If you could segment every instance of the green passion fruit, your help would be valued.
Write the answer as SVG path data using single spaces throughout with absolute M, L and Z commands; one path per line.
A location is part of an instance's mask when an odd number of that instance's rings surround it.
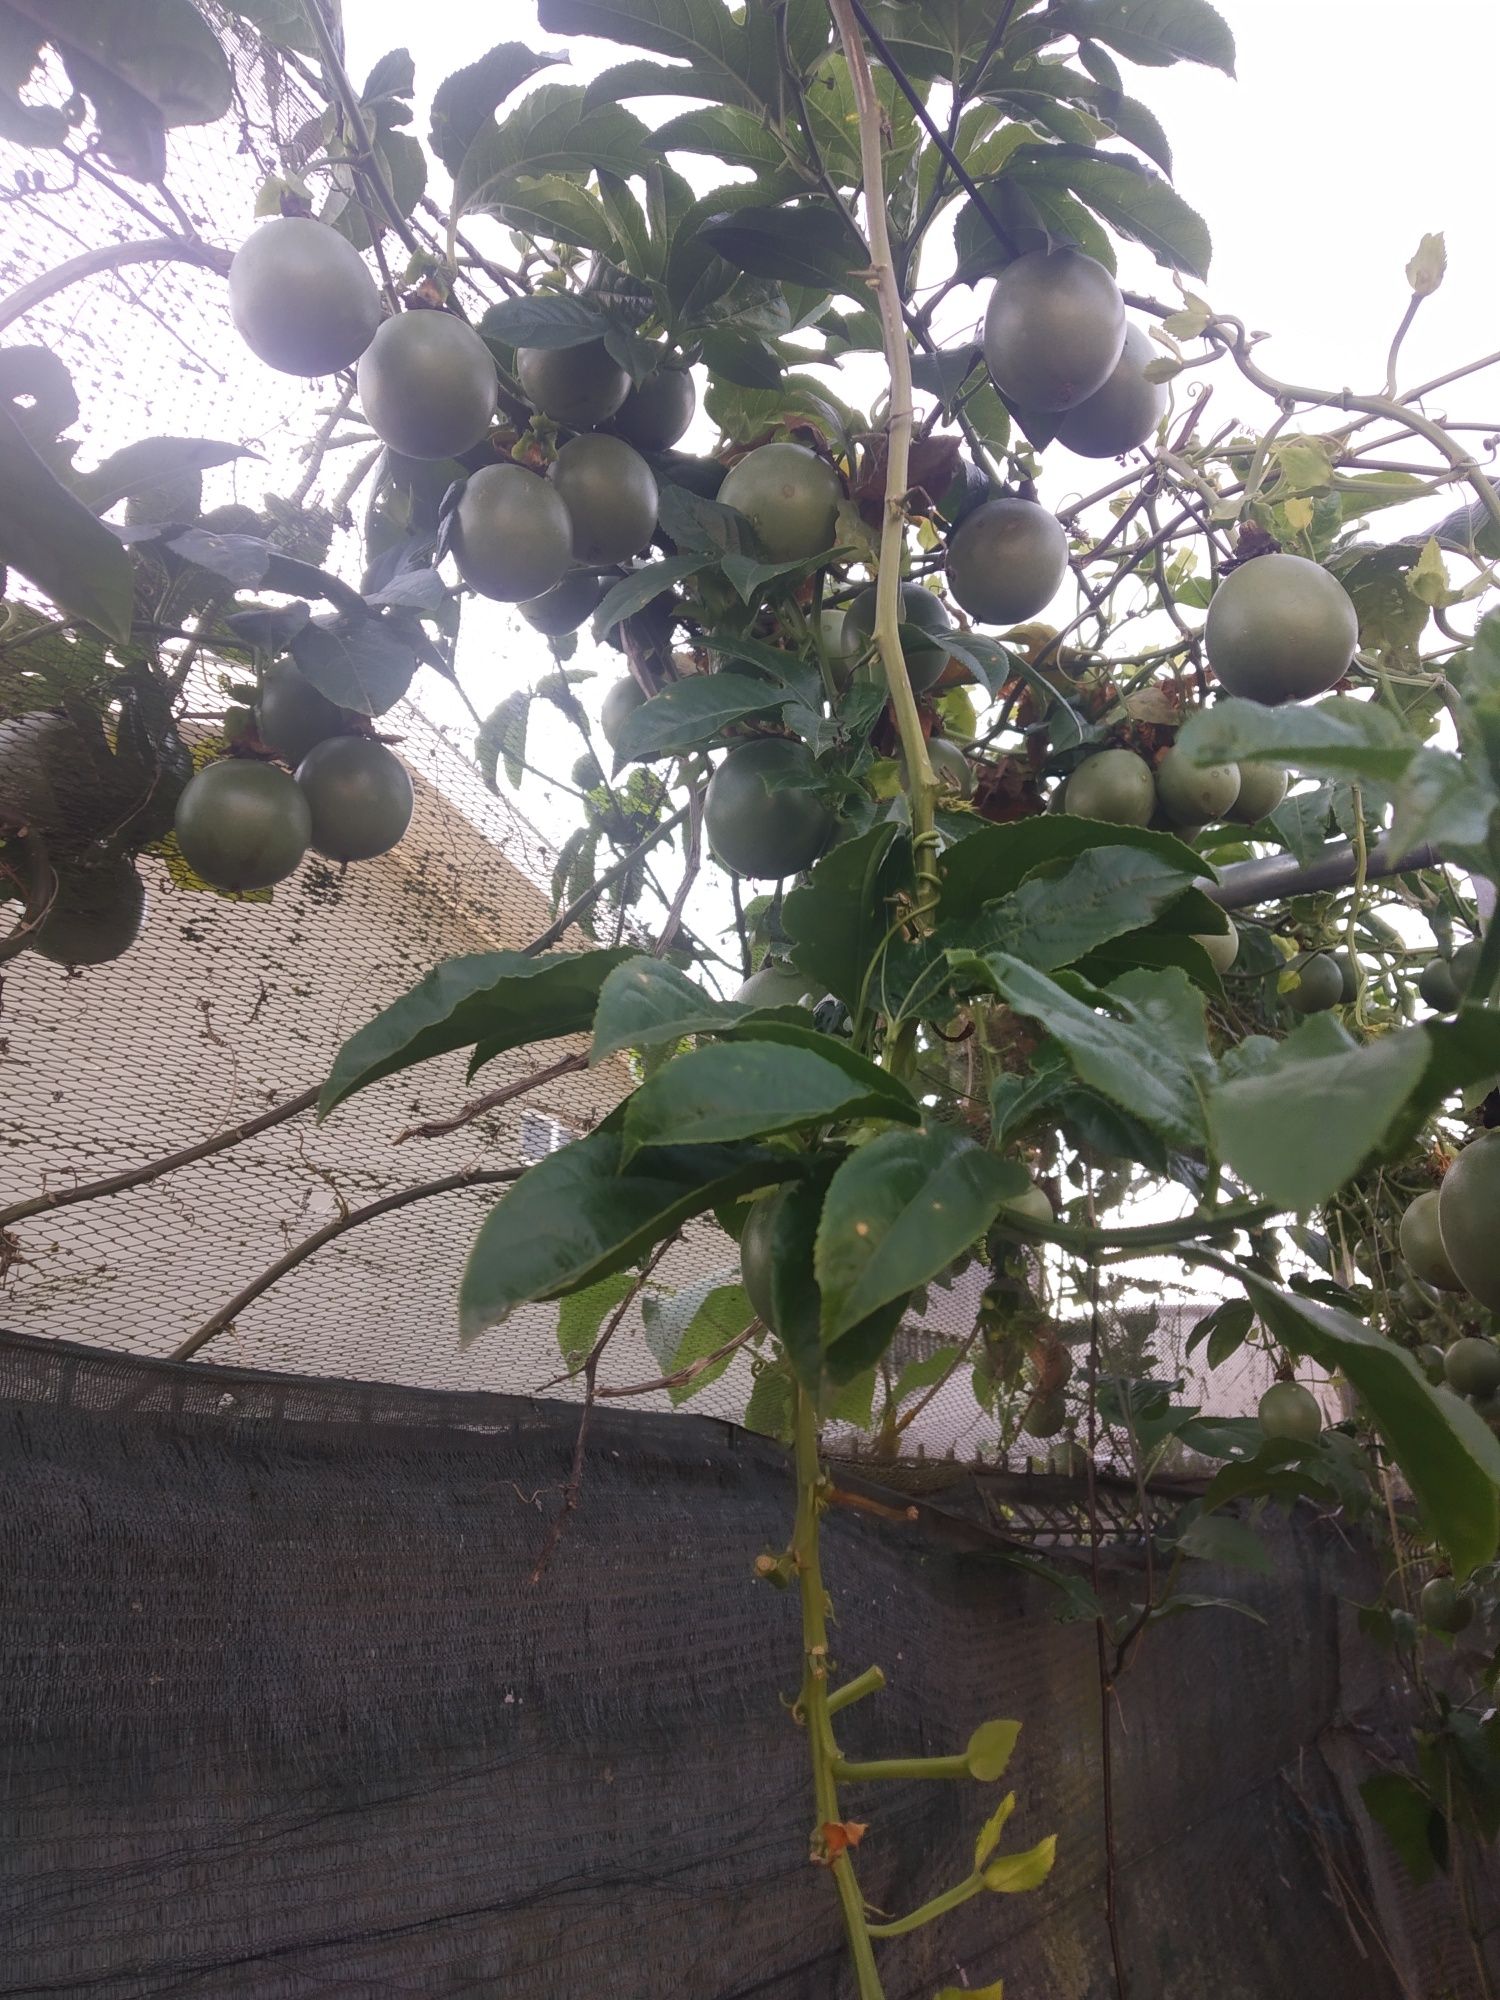
M 1439 1222 L 1439 1195 L 1435 1189 L 1418 1195 L 1403 1212 L 1399 1228 L 1400 1253 L 1407 1267 L 1417 1278 L 1443 1291 L 1462 1291 L 1464 1287 L 1451 1265 L 1443 1245 Z
M 1453 952 L 1450 962 L 1450 969 L 1453 983 L 1460 1000 L 1466 996 L 1472 983 L 1480 956 L 1481 942 L 1477 938 L 1466 941 Z
M 1325 1012 L 1342 1002 L 1344 981 L 1338 965 L 1331 954 L 1317 952 L 1303 960 L 1298 969 L 1297 983 L 1284 997 L 1295 1012 L 1304 1015 Z
M 307 798 L 311 813 L 311 845 L 322 854 L 341 863 L 370 859 L 390 851 L 404 835 L 413 811 L 414 795 L 411 779 L 402 762 L 384 745 L 366 736 L 342 736 L 326 740 L 314 748 L 296 770 L 296 781 Z
M 1288 789 L 1289 775 L 1285 768 L 1258 762 L 1245 762 L 1238 765 L 1239 791 L 1227 814 L 1228 818 L 1238 824 L 1253 825 L 1263 820 L 1283 802 Z
M 626 721 L 649 697 L 632 676 L 626 676 L 613 684 L 606 693 L 601 707 L 600 724 L 601 730 L 610 748 L 618 753 L 620 736 Z
M 533 472 L 514 462 L 483 467 L 467 481 L 454 520 L 454 553 L 463 580 L 480 593 L 500 601 L 516 602 L 534 599 L 558 584 L 572 563 L 572 525 L 565 505 L 555 487 Z
M 577 436 L 562 446 L 547 474 L 567 509 L 571 524 L 574 559 L 582 563 L 607 564 L 622 562 L 637 553 L 650 539 L 657 524 L 658 490 L 654 474 L 639 452 L 621 438 L 600 433 Z
M 735 1003 L 763 1008 L 794 1006 L 813 1007 L 822 995 L 815 983 L 790 965 L 769 960 L 746 978 L 731 997 Z
M 1461 997 L 1454 979 L 1450 961 L 1440 956 L 1434 956 L 1423 966 L 1418 982 L 1418 990 L 1421 998 L 1428 1006 L 1441 1013 L 1453 1012 L 1457 1007 Z
M 1500 1388 L 1500 1348 L 1492 1341 L 1479 1336 L 1465 1336 L 1453 1342 L 1445 1351 L 1444 1368 L 1448 1384 L 1457 1394 L 1482 1400 L 1494 1395 Z
M 903 582 L 900 588 L 899 622 L 909 630 L 902 638 L 903 657 L 913 690 L 920 694 L 933 686 L 944 671 L 950 654 L 941 636 L 952 629 L 953 619 L 939 597 L 919 584 Z M 843 640 L 854 650 L 864 650 L 873 643 L 878 588 L 872 583 L 851 601 L 844 615 Z M 876 655 L 871 669 L 883 682 L 885 673 Z M 915 637 L 916 632 L 933 637 Z
M 972 798 L 976 784 L 976 775 L 973 767 L 960 745 L 945 737 L 934 735 L 927 740 L 928 759 L 941 793 L 962 799 Z
M 203 768 L 186 786 L 176 808 L 175 832 L 184 859 L 202 880 L 218 888 L 241 892 L 269 887 L 291 875 L 303 858 L 313 830 L 308 798 L 291 775 L 273 765 L 232 758 Z
M 774 1332 L 772 1278 L 774 1263 L 773 1235 L 781 1198 L 779 1193 L 773 1193 L 752 1203 L 742 1228 L 740 1239 L 741 1282 L 753 1311 L 765 1326 Z
M 1061 416 L 1056 427 L 1057 440 L 1077 455 L 1093 459 L 1116 457 L 1137 447 L 1153 434 L 1166 410 L 1168 398 L 1166 384 L 1149 381 L 1143 370 L 1158 354 L 1145 330 L 1132 323 L 1127 326 L 1120 358 L 1100 389 Z
M 491 352 L 477 333 L 461 319 L 440 310 L 416 310 L 388 319 L 360 358 L 355 378 L 365 419 L 391 450 L 407 458 L 427 460 L 455 457 L 477 444 L 489 429 L 496 408 L 498 378 Z
M 263 746 L 295 768 L 319 742 L 344 732 L 349 727 L 349 713 L 326 698 L 290 660 L 272 665 L 263 679 L 256 714 L 257 733 Z
M 1336 578 L 1317 564 L 1299 556 L 1275 552 L 1246 561 L 1222 580 L 1209 604 L 1204 636 L 1210 663 L 1227 692 L 1268 706 L 1308 699 L 1328 691 L 1348 673 L 1358 641 L 1358 618 L 1351 598 Z
M 524 394 L 534 408 L 568 430 L 584 431 L 615 416 L 625 403 L 631 387 L 629 373 L 612 359 L 601 338 L 565 348 L 518 348 L 516 355 L 516 374 Z
M 1225 818 L 1236 800 L 1240 787 L 1240 770 L 1237 764 L 1229 763 L 1198 767 L 1188 764 L 1175 749 L 1169 749 L 1156 768 L 1155 777 L 1158 799 L 1168 818 L 1178 825 L 1198 826 Z
M 685 368 L 665 366 L 647 376 L 629 391 L 613 419 L 613 430 L 642 453 L 661 453 L 677 443 L 689 427 L 696 407 L 696 393 L 691 375 Z
M 946 570 L 949 589 L 962 608 L 980 622 L 1008 624 L 1032 618 L 1050 602 L 1062 584 L 1067 568 L 1067 538 L 1059 522 L 1038 503 L 1009 496 L 987 502 L 970 513 L 953 533 L 947 549 Z
M 1485 1132 L 1461 1150 L 1444 1175 L 1439 1192 L 1438 1217 L 1442 1243 L 1452 1269 L 1466 1290 L 1490 1310 L 1500 1310 L 1500 1232 L 1495 1223 L 1500 1213 L 1500 1131 Z
M 1105 266 L 1073 247 L 1034 250 L 1009 262 L 997 276 L 987 310 L 983 335 L 984 359 L 997 389 L 1021 409 L 1052 413 L 1075 409 L 1102 388 L 1120 360 L 1127 330 L 1122 294 Z
M 761 879 L 778 879 L 805 870 L 819 856 L 833 828 L 833 814 L 811 788 L 816 771 L 805 745 L 786 739 L 761 737 L 735 747 L 713 773 L 705 796 L 704 826 L 710 848 L 720 863 L 735 874 Z
M 1473 1601 L 1461 1592 L 1451 1576 L 1434 1576 L 1424 1584 L 1419 1601 L 1422 1623 L 1431 1630 L 1454 1634 L 1464 1630 L 1473 1619 Z
M 1110 748 L 1089 757 L 1079 764 L 1067 780 L 1064 797 L 1065 809 L 1069 814 L 1114 824 L 1145 826 L 1150 821 L 1156 805 L 1156 787 L 1150 767 L 1136 753 L 1122 748 Z
M 112 961 L 123 955 L 140 935 L 145 907 L 145 891 L 131 857 L 106 851 L 55 866 L 53 899 L 29 941 L 31 949 L 55 963 L 70 966 L 92 966 Z
M 517 607 L 522 618 L 536 630 L 548 636 L 561 636 L 577 630 L 595 611 L 609 588 L 609 581 L 588 570 L 577 570 L 564 576 L 560 582 L 537 597 L 523 601 Z
M 371 343 L 381 322 L 381 299 L 375 280 L 352 245 L 332 228 L 309 217 L 279 217 L 262 222 L 243 243 L 231 262 L 228 278 L 230 312 L 238 332 L 258 358 L 281 372 L 308 377 L 325 375 L 353 364 Z
M 1226 917 L 1226 931 L 1213 933 L 1192 934 L 1195 942 L 1203 949 L 1218 972 L 1222 974 L 1228 971 L 1238 957 L 1239 943 L 1239 933 L 1232 920 Z
M 1313 1442 L 1320 1436 L 1323 1426 L 1322 1412 L 1317 1400 L 1306 1387 L 1294 1382 L 1275 1382 L 1260 1398 L 1258 1409 L 1259 1420 L 1268 1437 Z
M 721 504 L 735 508 L 750 521 L 769 562 L 793 562 L 814 557 L 829 549 L 834 542 L 837 511 L 844 493 L 836 470 L 810 449 L 792 442 L 775 442 L 751 450 L 730 469 L 717 493 Z

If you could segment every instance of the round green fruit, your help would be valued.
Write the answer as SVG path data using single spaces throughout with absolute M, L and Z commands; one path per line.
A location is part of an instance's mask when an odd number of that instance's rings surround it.
M 120 958 L 140 936 L 145 904 L 145 891 L 130 857 L 108 852 L 59 864 L 54 871 L 54 891 L 49 907 L 30 939 L 30 948 L 57 964 L 69 966 L 99 965 Z
M 1435 955 L 1424 965 L 1418 981 L 1419 994 L 1426 1004 L 1442 1014 L 1455 1011 L 1461 997 L 1453 975 L 1450 960 Z
M 920 639 L 903 637 L 902 650 L 907 672 L 914 692 L 921 693 L 932 687 L 941 675 L 950 656 L 942 635 L 952 630 L 953 620 L 942 600 L 921 585 L 903 582 L 900 589 L 899 621 L 902 625 L 933 637 Z M 844 636 L 854 650 L 865 650 L 873 644 L 877 594 L 876 586 L 870 585 L 855 597 L 844 614 Z M 884 682 L 884 670 L 876 655 L 871 669 Z
M 844 493 L 835 468 L 806 447 L 787 441 L 760 446 L 738 461 L 727 474 L 717 494 L 721 504 L 734 508 L 750 520 L 769 562 L 796 562 L 824 553 L 834 543 L 837 512 Z
M 1194 941 L 1201 946 L 1218 972 L 1222 974 L 1228 971 L 1238 957 L 1239 943 L 1239 933 L 1232 920 L 1226 917 L 1227 929 L 1221 933 L 1193 934 Z
M 814 983 L 793 967 L 768 961 L 745 980 L 731 997 L 735 1003 L 763 1008 L 799 1006 L 811 1008 L 821 996 Z
M 563 349 L 519 348 L 516 353 L 516 374 L 523 392 L 533 407 L 565 428 L 582 432 L 617 415 L 631 390 L 629 373 L 613 360 L 601 338 Z
M 627 676 L 611 685 L 602 702 L 600 725 L 606 741 L 612 750 L 618 752 L 620 735 L 627 718 L 646 702 L 648 696 L 632 676 Z
M 1349 1005 L 1355 1001 L 1359 984 L 1353 959 L 1346 950 L 1330 954 L 1339 972 L 1341 984 L 1340 999 L 1341 1004 Z
M 1323 1425 L 1322 1412 L 1316 1398 L 1302 1385 L 1290 1381 L 1276 1382 L 1261 1396 L 1258 1407 L 1259 1420 L 1268 1437 L 1313 1442 L 1320 1436 Z
M 1477 1336 L 1465 1336 L 1453 1342 L 1445 1352 L 1444 1366 L 1447 1383 L 1457 1394 L 1483 1400 L 1500 1391 L 1500 1349 L 1493 1341 Z
M 1328 953 L 1316 953 L 1303 960 L 1298 969 L 1298 982 L 1284 997 L 1295 1012 L 1306 1015 L 1324 1012 L 1341 1003 L 1343 992 L 1343 979 L 1336 961 Z
M 963 799 L 969 799 L 975 791 L 976 775 L 973 767 L 961 747 L 948 738 L 935 735 L 927 740 L 927 754 L 940 793 Z
M 1066 1404 L 1061 1392 L 1033 1397 L 1023 1416 L 1023 1428 L 1026 1434 L 1036 1438 L 1050 1438 L 1062 1431 L 1066 1422 Z
M 1221 581 L 1210 603 L 1204 632 L 1209 661 L 1227 693 L 1266 705 L 1305 700 L 1328 691 L 1348 673 L 1358 641 L 1358 618 L 1352 601 L 1338 579 L 1317 564 L 1299 556 L 1275 552 L 1244 562 Z
M 1239 765 L 1239 791 L 1227 814 L 1228 818 L 1238 824 L 1253 825 L 1262 821 L 1283 802 L 1288 789 L 1289 775 L 1284 768 L 1265 763 L 1247 762 Z
M 1399 1244 L 1401 1256 L 1410 1271 L 1424 1282 L 1444 1291 L 1462 1291 L 1464 1287 L 1454 1271 L 1444 1248 L 1439 1225 L 1439 1195 L 1436 1189 L 1418 1195 L 1404 1210 L 1399 1227 Z
M 1158 799 L 1166 815 L 1177 824 L 1196 827 L 1226 818 L 1238 796 L 1240 784 L 1239 765 L 1229 763 L 1198 767 L 1188 764 L 1175 749 L 1169 749 L 1156 768 L 1155 778 Z
M 1449 962 L 1453 984 L 1460 999 L 1466 997 L 1477 969 L 1481 948 L 1481 941 L 1476 938 L 1465 942 L 1454 951 Z
M 480 593 L 500 601 L 518 602 L 533 599 L 557 585 L 572 563 L 572 527 L 567 509 L 555 488 L 533 472 L 513 462 L 484 467 L 468 480 L 457 508 L 454 526 L 454 552 L 463 580 Z
M 780 1193 L 773 1193 L 754 1202 L 750 1208 L 741 1231 L 740 1242 L 741 1281 L 755 1316 L 772 1332 L 776 1331 L 773 1313 L 772 1274 L 774 1266 L 773 1251 L 773 1234 L 781 1200 Z
M 1422 1621 L 1429 1629 L 1455 1635 L 1465 1629 L 1473 1618 L 1473 1601 L 1461 1592 L 1451 1577 L 1435 1576 L 1428 1580 L 1420 1593 L 1420 1609 Z
M 1002 1202 L 997 1219 L 1008 1220 L 1020 1224 L 1036 1221 L 1050 1226 L 1056 1219 L 1053 1205 L 1044 1188 L 1033 1182 L 1019 1194 Z
M 318 743 L 343 732 L 349 726 L 348 712 L 326 698 L 290 660 L 273 665 L 265 675 L 256 712 L 258 735 L 263 746 L 295 768 Z
M 946 562 L 947 583 L 956 601 L 974 618 L 987 623 L 1011 624 L 1032 618 L 1049 604 L 1063 583 L 1068 561 L 1067 537 L 1057 519 L 1036 502 L 1004 496 L 978 507 L 961 522 L 949 541 Z
M 1119 361 L 1101 387 L 1062 416 L 1055 429 L 1058 441 L 1078 455 L 1093 459 L 1117 457 L 1139 446 L 1154 433 L 1167 408 L 1168 394 L 1165 384 L 1150 382 L 1143 370 L 1158 354 L 1145 331 L 1134 323 L 1127 327 Z
M 1063 806 L 1068 814 L 1114 824 L 1144 826 L 1150 821 L 1156 804 L 1156 788 L 1150 767 L 1136 753 L 1117 747 L 1093 754 L 1077 766 L 1067 781 Z
M 1034 250 L 1008 263 L 997 277 L 986 314 L 983 336 L 984 357 L 994 384 L 1006 398 L 1024 410 L 1053 413 L 1075 409 L 1102 388 L 1120 360 L 1126 333 L 1124 303 L 1118 287 L 1103 265 L 1074 248 Z
M 780 784 L 788 777 L 810 786 L 816 774 L 806 746 L 786 739 L 762 737 L 735 747 L 714 772 L 704 800 L 704 827 L 711 850 L 722 865 L 740 876 L 775 880 L 807 869 L 821 852 L 833 828 L 833 815 L 813 790 Z M 778 780 L 777 789 L 770 789 L 768 779 Z
M 569 513 L 574 559 L 582 563 L 611 564 L 626 561 L 648 542 L 657 524 L 658 490 L 654 475 L 641 454 L 622 439 L 605 434 L 586 434 L 573 438 L 561 448 L 547 474 Z
M 489 430 L 496 406 L 498 378 L 491 353 L 475 330 L 454 316 L 440 310 L 416 310 L 386 320 L 360 359 L 355 377 L 365 420 L 391 450 L 410 459 L 428 460 L 455 457 L 476 445 Z
M 612 423 L 616 433 L 643 453 L 661 453 L 676 444 L 689 427 L 696 407 L 696 394 L 691 374 L 686 369 L 667 366 L 656 370 L 628 392 Z
M 1439 1224 L 1443 1246 L 1454 1272 L 1468 1293 L 1491 1310 L 1500 1310 L 1500 1231 L 1495 1224 L 1500 1212 L 1500 1131 L 1486 1132 L 1462 1149 L 1445 1174 L 1439 1192 Z M 1464 1393 L 1487 1393 L 1482 1390 L 1468 1390 Z
M 307 798 L 311 813 L 311 845 L 322 854 L 341 863 L 366 860 L 388 852 L 401 840 L 411 819 L 414 802 L 413 782 L 401 761 L 386 746 L 367 736 L 344 736 L 327 739 L 312 750 L 297 769 L 296 780 Z
M 381 298 L 373 277 L 352 245 L 329 226 L 309 218 L 281 217 L 260 223 L 232 259 L 228 279 L 230 312 L 239 334 L 259 359 L 281 372 L 308 377 L 326 375 L 355 363 L 375 336 L 381 319 Z
M 1413 1357 L 1425 1375 L 1429 1383 L 1435 1385 L 1446 1380 L 1443 1348 L 1431 1343 L 1424 1343 L 1413 1350 Z
M 575 631 L 587 620 L 602 601 L 609 587 L 608 581 L 587 570 L 578 570 L 565 575 L 562 581 L 537 597 L 523 601 L 517 607 L 522 618 L 536 630 L 548 636 L 561 636 Z
M 308 798 L 293 777 L 274 765 L 231 758 L 205 767 L 188 783 L 178 803 L 174 828 L 183 858 L 202 880 L 218 888 L 239 892 L 267 888 L 291 875 L 299 865 L 311 838 L 312 822 Z

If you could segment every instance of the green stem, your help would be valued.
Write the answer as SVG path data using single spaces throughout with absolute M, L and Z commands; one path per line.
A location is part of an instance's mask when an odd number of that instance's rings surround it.
M 821 1572 L 819 1534 L 821 1504 L 817 1425 L 812 1397 L 799 1382 L 795 1391 L 795 1470 L 797 1486 L 797 1511 L 791 1546 L 798 1574 L 802 1619 L 804 1669 L 799 1706 L 808 1733 L 818 1828 L 839 1823 L 840 1818 L 835 1771 L 837 1752 L 832 1733 L 828 1684 L 827 1602 Z M 862 1897 L 847 1849 L 829 1863 L 839 1897 L 856 1974 L 859 2000 L 884 2000 Z
M 870 1694 L 882 1691 L 887 1683 L 882 1669 L 878 1666 L 872 1666 L 863 1673 L 828 1696 L 827 1707 L 830 1716 L 855 1703 Z
M 1083 1254 L 1104 1248 L 1140 1251 L 1171 1247 L 1200 1238 L 1258 1226 L 1279 1211 L 1272 1205 L 1260 1203 L 1233 1204 L 1207 1216 L 1193 1215 L 1176 1221 L 1111 1230 L 1094 1229 L 1030 1221 L 1017 1222 L 1002 1211 L 996 1225 L 1023 1240 L 1037 1238 Z
M 946 1914 L 984 1890 L 983 1879 L 976 1873 L 962 1883 L 934 1898 L 906 1916 L 888 1923 L 869 1925 L 871 1937 L 895 1937 L 907 1934 Z
M 951 1755 L 854 1762 L 836 1756 L 833 1766 L 834 1775 L 841 1782 L 930 1779 L 950 1780 L 969 1777 L 967 1758 L 962 1755 Z

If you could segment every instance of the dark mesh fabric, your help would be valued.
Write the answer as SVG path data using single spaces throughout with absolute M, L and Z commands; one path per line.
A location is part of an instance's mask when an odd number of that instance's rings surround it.
M 782 1706 L 797 1677 L 796 1599 L 752 1581 L 752 1558 L 787 1535 L 791 1481 L 777 1448 L 716 1420 L 598 1410 L 590 1434 L 581 1505 L 540 1584 L 528 1580 L 569 1467 L 578 1410 L 545 1402 L 170 1365 L 6 1335 L 0 1338 L 0 1771 L 0 1994 L 7 1996 L 492 1996 L 826 2000 L 849 1989 L 831 1884 L 806 1861 L 809 1802 L 803 1740 Z M 1114 1715 L 1119 1927 L 1134 2000 L 1368 2000 L 1477 1993 L 1451 1923 L 1386 1898 L 1397 1918 L 1423 1924 L 1424 1984 L 1397 1983 L 1402 1936 L 1370 1931 L 1369 1831 L 1351 1808 L 1365 1740 L 1395 1730 L 1378 1684 L 1361 1687 L 1357 1733 L 1341 1699 L 1341 1603 L 1370 1585 L 1343 1534 L 1310 1516 L 1273 1532 L 1273 1576 L 1203 1574 L 1194 1587 L 1252 1604 L 1269 1622 L 1208 1610 L 1162 1627 L 1118 1686 Z M 1007 2000 L 1092 2000 L 1115 1994 L 1103 1915 L 1098 1676 L 1093 1625 L 1057 1623 L 1058 1593 L 1009 1566 L 983 1475 L 963 1476 L 898 1527 L 836 1507 L 825 1532 L 840 1673 L 882 1664 L 891 1688 L 840 1718 L 850 1755 L 950 1751 L 989 1715 L 1023 1719 L 1010 1845 L 1060 1834 L 1057 1871 L 1037 1894 L 983 1900 L 880 1954 L 890 2000 L 928 2000 L 941 1984 L 1005 1979 Z M 871 1900 L 901 1911 L 961 1877 L 994 1789 L 935 1784 L 847 1788 L 846 1810 L 870 1822 L 860 1867 Z M 1140 1592 L 1136 1555 L 1107 1550 L 1111 1599 Z

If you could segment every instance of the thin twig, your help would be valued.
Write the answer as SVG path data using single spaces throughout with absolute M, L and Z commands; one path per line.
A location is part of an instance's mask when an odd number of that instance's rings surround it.
M 450 1117 L 408 1126 L 398 1133 L 393 1143 L 399 1145 L 411 1139 L 427 1139 L 445 1136 L 473 1122 L 487 1113 L 558 1078 L 585 1068 L 588 1063 L 587 1051 L 575 1051 L 528 1075 L 496 1088 L 471 1101 Z
M 688 1386 L 720 1361 L 728 1359 L 761 1330 L 760 1321 L 754 1321 L 740 1333 L 718 1348 L 672 1373 L 643 1382 L 622 1386 L 596 1387 L 596 1399 L 632 1397 L 648 1393 Z
M 85 251 L 20 286 L 0 303 L 0 332 L 57 293 L 86 278 L 134 264 L 169 262 L 185 263 L 226 275 L 233 257 L 231 251 L 197 240 L 165 236 L 154 239 L 101 246 Z

